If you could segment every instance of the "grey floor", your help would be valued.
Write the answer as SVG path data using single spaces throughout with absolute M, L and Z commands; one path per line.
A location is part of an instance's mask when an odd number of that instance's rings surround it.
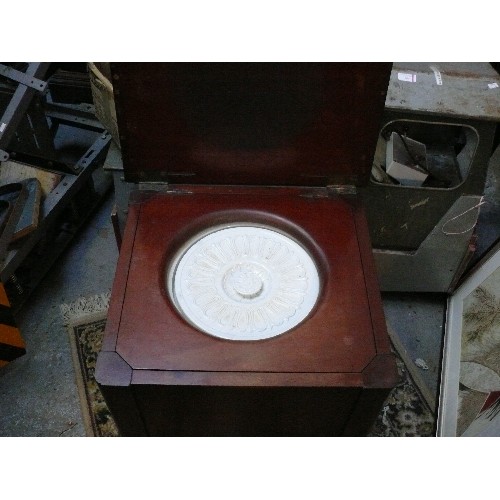
M 60 304 L 73 302 L 81 296 L 85 297 L 109 291 L 112 284 L 118 253 L 110 218 L 114 194 L 110 192 L 73 241 L 18 314 L 16 318 L 26 344 L 27 354 L 0 370 L 0 436 L 84 436 L 85 432 L 82 420 L 68 336 L 60 311 Z

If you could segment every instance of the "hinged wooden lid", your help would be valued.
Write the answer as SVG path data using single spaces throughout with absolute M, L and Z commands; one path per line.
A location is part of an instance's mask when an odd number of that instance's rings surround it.
M 126 180 L 135 182 L 146 181 L 199 184 L 324 186 L 331 184 L 363 185 L 368 181 L 391 71 L 391 63 L 113 63 L 111 67 Z

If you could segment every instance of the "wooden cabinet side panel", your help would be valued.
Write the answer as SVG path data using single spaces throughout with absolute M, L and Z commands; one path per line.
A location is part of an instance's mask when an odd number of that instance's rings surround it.
M 145 386 L 134 386 L 134 394 L 149 435 L 156 436 L 342 436 L 354 412 L 362 389 L 326 388 L 265 388 Z

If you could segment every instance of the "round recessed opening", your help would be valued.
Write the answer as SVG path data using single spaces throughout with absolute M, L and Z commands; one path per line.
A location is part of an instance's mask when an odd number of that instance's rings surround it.
M 317 301 L 320 289 L 320 281 L 317 266 L 308 251 L 294 239 L 281 231 L 256 225 L 235 224 L 230 226 L 219 226 L 210 228 L 186 242 L 177 253 L 167 271 L 166 279 L 169 297 L 183 318 L 202 332 L 222 339 L 247 341 L 267 339 L 283 334 L 301 323 L 310 313 Z

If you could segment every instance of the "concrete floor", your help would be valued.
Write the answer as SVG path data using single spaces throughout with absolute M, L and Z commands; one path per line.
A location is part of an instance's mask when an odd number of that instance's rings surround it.
M 0 436 L 85 436 L 67 331 L 64 327 L 60 310 L 60 304 L 73 302 L 81 296 L 85 297 L 109 291 L 112 284 L 118 253 L 110 218 L 114 198 L 112 191 L 103 201 L 96 213 L 92 215 L 57 263 L 46 276 L 16 317 L 18 324 L 26 343 L 27 353 L 0 370 Z

